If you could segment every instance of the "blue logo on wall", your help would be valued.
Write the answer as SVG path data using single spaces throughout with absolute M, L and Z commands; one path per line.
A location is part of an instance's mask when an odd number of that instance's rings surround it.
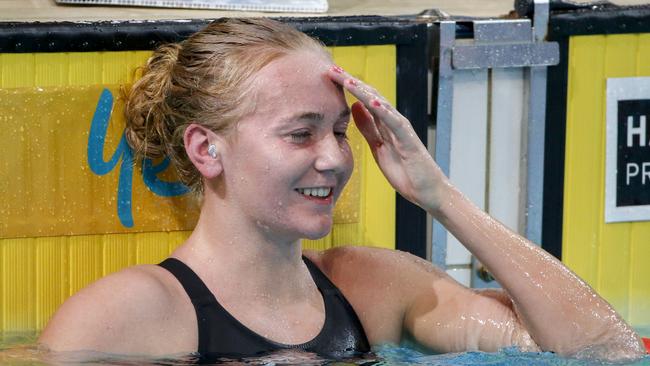
M 131 148 L 128 145 L 123 132 L 118 145 L 110 160 L 104 162 L 103 158 L 105 141 L 113 104 L 113 95 L 108 89 L 104 89 L 101 94 L 91 123 L 87 151 L 89 167 L 93 173 L 101 176 L 110 173 L 121 160 L 117 194 L 117 211 L 120 222 L 123 226 L 131 228 L 134 224 L 132 212 L 133 155 Z M 142 174 L 145 185 L 156 195 L 165 197 L 178 196 L 186 193 L 190 190 L 183 184 L 179 182 L 171 182 L 159 180 L 157 175 L 169 167 L 169 159 L 166 158 L 156 165 L 149 159 L 144 158 L 142 165 Z

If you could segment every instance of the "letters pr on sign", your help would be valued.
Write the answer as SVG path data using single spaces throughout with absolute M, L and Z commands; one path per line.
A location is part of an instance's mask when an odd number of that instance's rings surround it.
M 605 222 L 650 221 L 650 77 L 636 77 L 634 78 L 611 78 L 607 80 L 607 130 L 605 206 Z

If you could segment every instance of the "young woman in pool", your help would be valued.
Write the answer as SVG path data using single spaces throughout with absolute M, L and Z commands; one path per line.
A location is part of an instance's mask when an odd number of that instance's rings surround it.
M 445 177 L 403 116 L 373 89 L 336 66 L 320 44 L 292 28 L 268 19 L 220 19 L 180 44 L 163 46 L 156 51 L 130 94 L 126 109 L 128 141 L 138 154 L 152 158 L 169 156 L 183 181 L 202 197 L 201 215 L 191 237 L 174 251 L 165 265 L 139 265 L 105 277 L 74 295 L 60 308 L 41 335 L 40 342 L 55 351 L 90 350 L 119 354 L 174 355 L 197 352 L 210 356 L 247 356 L 283 348 L 300 348 L 335 357 L 368 351 L 368 346 L 399 342 L 407 336 L 434 350 L 442 352 L 473 350 L 494 351 L 509 345 L 527 350 L 549 350 L 565 355 L 590 355 L 615 359 L 637 357 L 644 353 L 638 336 L 598 294 L 551 255 L 512 232 L 473 205 Z M 383 173 L 399 193 L 434 216 L 492 271 L 506 292 L 478 292 L 462 286 L 426 261 L 401 252 L 363 247 L 336 248 L 322 252 L 302 251 L 301 238 L 317 239 L 331 230 L 333 207 L 354 166 L 346 135 L 350 114 L 367 141 Z M 360 100 L 348 109 L 343 91 L 347 90 Z

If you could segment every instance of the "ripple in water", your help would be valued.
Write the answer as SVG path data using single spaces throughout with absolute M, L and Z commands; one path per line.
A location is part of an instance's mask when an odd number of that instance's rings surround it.
M 35 344 L 37 336 L 33 334 L 5 335 L 0 338 L 0 365 L 14 366 L 33 365 L 95 365 L 102 366 L 117 365 L 122 366 L 149 365 L 176 366 L 197 364 L 230 365 L 329 365 L 342 366 L 346 365 L 401 366 L 427 365 L 432 366 L 510 366 L 521 365 L 544 366 L 577 366 L 598 365 L 602 366 L 619 365 L 650 365 L 650 356 L 629 363 L 613 363 L 596 360 L 591 360 L 564 358 L 548 352 L 533 353 L 519 351 L 515 348 L 508 348 L 495 353 L 471 352 L 440 354 L 428 354 L 408 346 L 400 347 L 388 345 L 374 348 L 374 352 L 361 357 L 339 360 L 326 359 L 312 353 L 292 350 L 287 350 L 263 356 L 243 359 L 222 359 L 206 362 L 193 355 L 184 355 L 176 357 L 156 358 L 141 356 L 120 356 L 95 352 L 69 352 L 53 353 L 38 348 Z

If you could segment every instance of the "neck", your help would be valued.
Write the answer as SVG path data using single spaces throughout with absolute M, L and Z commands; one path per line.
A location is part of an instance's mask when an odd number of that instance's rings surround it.
M 276 294 L 281 298 L 292 299 L 304 295 L 306 286 L 312 283 L 308 272 L 303 264 L 301 240 L 284 238 L 269 231 L 264 225 L 248 220 L 237 207 L 232 207 L 227 201 L 219 199 L 216 195 L 207 194 L 203 203 L 198 223 L 189 239 L 174 255 L 186 261 L 204 280 L 209 285 L 212 277 L 216 281 L 223 278 L 246 279 L 238 283 L 241 292 L 256 293 L 264 292 Z

